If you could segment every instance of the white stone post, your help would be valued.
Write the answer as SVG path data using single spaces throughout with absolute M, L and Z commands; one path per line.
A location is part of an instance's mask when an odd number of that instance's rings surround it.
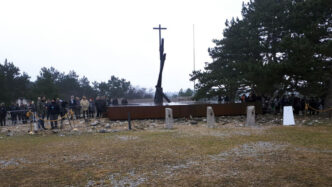
M 283 111 L 283 125 L 286 126 L 295 125 L 294 115 L 293 114 L 293 110 L 292 106 L 284 106 Z
M 247 106 L 247 114 L 246 125 L 244 126 L 253 126 L 257 125 L 255 123 L 255 106 Z
M 38 125 L 35 121 L 33 124 L 34 132 L 37 132 L 39 130 Z
M 169 129 L 173 128 L 174 119 L 173 118 L 173 113 L 171 108 L 165 108 L 165 128 Z
M 207 124 L 209 128 L 214 128 L 215 126 L 215 117 L 213 109 L 211 106 L 208 106 L 207 109 Z

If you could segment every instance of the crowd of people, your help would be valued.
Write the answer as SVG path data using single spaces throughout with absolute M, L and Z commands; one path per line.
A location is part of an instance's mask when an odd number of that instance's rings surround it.
M 262 100 L 263 107 L 263 111 L 275 113 L 276 114 L 281 113 L 284 106 L 292 106 L 293 108 L 294 114 L 298 114 L 313 115 L 318 115 L 320 109 L 321 111 L 324 107 L 324 100 L 320 98 L 312 97 L 306 98 L 308 97 L 298 97 L 293 94 L 289 96 L 287 95 L 286 95 L 282 97 L 277 97 L 273 98 L 263 97 Z
M 72 120 L 77 119 L 100 118 L 105 113 L 107 105 L 118 105 L 118 99 L 108 99 L 104 96 L 97 96 L 95 99 L 91 98 L 87 99 L 84 95 L 82 98 L 71 96 L 68 102 L 59 98 L 47 99 L 44 97 L 38 97 L 37 102 L 32 101 L 26 104 L 20 103 L 13 103 L 10 107 L 6 107 L 3 102 L 0 105 L 0 125 L 5 127 L 7 117 L 9 117 L 12 125 L 15 125 L 21 123 L 25 124 L 29 122 L 37 122 L 39 128 L 46 129 L 44 121 L 46 120 L 50 121 L 51 127 L 53 129 L 58 128 L 58 121 L 62 123 L 65 118 L 65 115 L 69 112 L 71 116 L 66 116 L 67 118 Z M 323 109 L 324 105 L 324 100 L 319 98 L 309 97 L 300 97 L 293 94 L 280 97 L 278 96 L 274 97 L 256 96 L 252 91 L 248 96 L 244 94 L 239 97 L 239 99 L 242 103 L 249 102 L 261 102 L 263 113 L 280 114 L 284 106 L 292 106 L 295 114 L 317 115 L 319 110 Z M 121 99 L 121 104 L 125 105 L 129 102 L 125 99 Z M 224 98 L 224 103 L 228 103 L 228 98 Z M 218 97 L 220 103 L 223 99 Z
M 55 129 L 58 128 L 58 120 L 62 125 L 63 120 L 68 119 L 72 120 L 76 119 L 101 118 L 106 111 L 106 106 L 111 103 L 103 96 L 97 96 L 95 100 L 92 98 L 87 99 L 84 95 L 82 98 L 72 96 L 68 101 L 58 98 L 48 99 L 45 97 L 38 97 L 36 102 L 32 101 L 25 104 L 14 102 L 10 107 L 6 107 L 3 102 L 0 105 L 0 118 L 1 126 L 6 126 L 6 120 L 9 116 L 12 125 L 20 124 L 20 123 L 24 124 L 32 122 L 36 122 L 41 129 L 45 129 L 45 120 L 49 121 L 51 125 L 51 129 Z
M 312 97 L 308 97 L 310 98 L 303 96 L 304 97 L 297 96 L 294 94 L 288 95 L 284 95 L 281 97 L 278 96 L 274 97 L 264 97 L 266 96 L 259 97 L 254 94 L 255 93 L 250 93 L 248 97 L 244 94 L 240 97 L 241 102 L 254 102 L 259 101 L 262 103 L 262 107 L 263 113 L 270 113 L 277 114 L 282 113 L 282 110 L 284 106 L 292 106 L 293 108 L 294 114 L 298 114 L 315 115 L 319 114 L 319 110 L 322 110 L 324 106 L 324 100 L 320 98 Z

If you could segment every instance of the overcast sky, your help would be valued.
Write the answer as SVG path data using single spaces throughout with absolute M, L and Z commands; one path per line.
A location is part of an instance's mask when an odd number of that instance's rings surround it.
M 158 31 L 151 29 L 159 24 L 168 29 L 161 34 L 165 39 L 165 51 L 167 55 L 163 76 L 163 86 L 165 92 L 177 91 L 181 88 L 193 88 L 193 83 L 188 80 L 193 69 L 193 23 L 195 27 L 196 55 L 196 69 L 202 69 L 205 62 L 211 62 L 207 49 L 214 46 L 211 40 L 222 38 L 225 20 L 234 17 L 240 17 L 243 0 L 96 0 L 0 0 L 0 60 L 2 64 L 6 58 L 31 76 L 31 80 L 35 80 L 41 67 L 53 67 L 62 72 L 68 73 L 71 69 L 81 76 L 85 75 L 91 81 L 106 81 L 113 75 L 129 80 L 133 85 L 154 89 L 157 82 L 159 67 Z

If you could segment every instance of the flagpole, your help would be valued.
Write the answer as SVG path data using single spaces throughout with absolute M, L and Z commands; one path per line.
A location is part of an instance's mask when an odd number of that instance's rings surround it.
M 195 26 L 193 23 L 193 71 L 195 71 Z M 194 83 L 194 93 L 195 91 L 195 80 L 193 81 Z

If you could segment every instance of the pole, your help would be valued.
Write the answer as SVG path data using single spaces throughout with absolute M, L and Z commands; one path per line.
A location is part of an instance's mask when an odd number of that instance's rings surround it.
M 195 71 L 195 28 L 193 23 L 193 71 Z M 194 93 L 195 91 L 195 80 L 193 81 L 194 83 Z
M 131 116 L 129 111 L 128 114 L 128 130 L 131 130 Z

